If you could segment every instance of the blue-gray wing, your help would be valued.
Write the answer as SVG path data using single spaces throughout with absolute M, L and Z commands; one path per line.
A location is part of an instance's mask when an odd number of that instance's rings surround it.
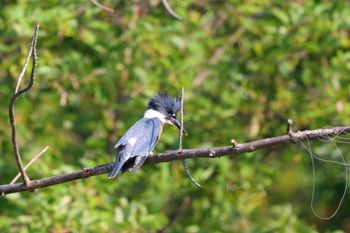
M 125 162 L 129 159 L 136 156 L 140 156 L 145 157 L 137 163 L 133 170 L 134 171 L 141 167 L 146 158 L 150 154 L 157 143 L 162 130 L 162 123 L 156 118 L 143 118 L 135 123 L 126 133 L 119 141 L 115 146 L 117 150 L 117 158 L 109 177 L 113 177 L 117 175 L 121 170 Z
M 156 118 L 149 118 L 151 119 L 146 119 L 144 120 L 144 124 L 142 125 L 144 133 L 140 133 L 140 134 L 135 144 L 131 153 L 132 155 L 137 156 L 146 156 L 150 155 L 150 154 L 157 143 L 161 132 L 162 130 L 162 125 L 160 121 Z
M 160 121 L 156 118 L 142 118 L 131 127 L 115 146 L 116 149 L 122 146 L 131 146 L 130 154 L 133 156 L 140 156 L 149 155 L 155 146 L 158 140 L 160 134 L 162 130 L 162 125 Z

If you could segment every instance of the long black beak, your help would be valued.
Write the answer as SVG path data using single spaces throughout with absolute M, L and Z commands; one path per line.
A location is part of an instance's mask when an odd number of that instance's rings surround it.
M 170 118 L 170 120 L 180 131 L 181 129 L 181 125 L 179 121 L 175 118 Z M 187 135 L 187 131 L 184 129 L 183 128 L 183 132 L 186 136 Z

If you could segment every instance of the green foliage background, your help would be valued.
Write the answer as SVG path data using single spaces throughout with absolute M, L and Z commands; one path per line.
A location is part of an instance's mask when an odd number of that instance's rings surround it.
M 34 24 L 40 24 L 38 48 L 39 62 L 35 86 L 27 95 L 21 96 L 16 105 L 19 140 L 23 158 L 26 162 L 46 145 L 50 146 L 49 151 L 27 171 L 31 178 L 41 178 L 114 161 L 112 146 L 133 123 L 143 115 L 147 100 L 160 90 L 166 90 L 172 95 L 177 95 L 183 85 L 186 91 L 185 112 L 185 125 L 189 132 L 184 142 L 185 148 L 229 145 L 232 137 L 241 142 L 285 133 L 287 118 L 293 119 L 297 129 L 317 128 L 334 125 L 349 124 L 350 16 L 349 1 L 284 1 L 279 0 L 169 1 L 183 20 L 178 21 L 168 15 L 159 0 L 139 1 L 101 0 L 102 3 L 114 9 L 114 13 L 104 12 L 86 0 L 11 1 L 0 0 L 0 184 L 8 183 L 17 172 L 10 141 L 10 131 L 7 107 L 29 47 Z M 312 170 L 310 158 L 301 145 L 296 144 L 242 155 L 237 158 L 201 159 L 187 161 L 194 176 L 205 187 L 202 191 L 189 182 L 179 162 L 145 166 L 135 174 L 126 173 L 111 181 L 105 175 L 58 185 L 31 193 L 12 194 L 0 200 L 0 232 L 156 232 L 169 224 L 165 232 L 320 232 L 350 231 L 349 196 L 345 200 L 336 217 L 328 221 L 317 219 L 310 208 L 312 184 Z M 315 207 L 320 215 L 327 216 L 335 210 L 345 184 L 342 166 L 317 164 L 317 175 Z M 176 128 L 167 127 L 155 152 L 176 149 L 178 145 Z M 312 148 L 322 156 L 336 160 L 339 154 L 333 144 L 313 143 Z M 339 147 L 345 156 L 348 147 Z

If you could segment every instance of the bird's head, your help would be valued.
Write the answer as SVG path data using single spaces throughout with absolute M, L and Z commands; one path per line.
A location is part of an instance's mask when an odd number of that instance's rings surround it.
M 181 106 L 180 99 L 178 98 L 173 98 L 169 97 L 164 91 L 164 93 L 160 93 L 152 98 L 148 103 L 148 109 L 150 109 L 158 112 L 164 116 L 164 122 L 173 125 L 180 129 L 181 127 L 179 120 L 177 118 L 177 114 L 180 110 Z M 183 133 L 186 133 L 185 129 Z

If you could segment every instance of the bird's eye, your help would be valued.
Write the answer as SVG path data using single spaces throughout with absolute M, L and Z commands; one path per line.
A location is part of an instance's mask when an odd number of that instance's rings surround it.
M 177 116 L 174 114 L 174 113 L 170 115 L 175 118 Z

